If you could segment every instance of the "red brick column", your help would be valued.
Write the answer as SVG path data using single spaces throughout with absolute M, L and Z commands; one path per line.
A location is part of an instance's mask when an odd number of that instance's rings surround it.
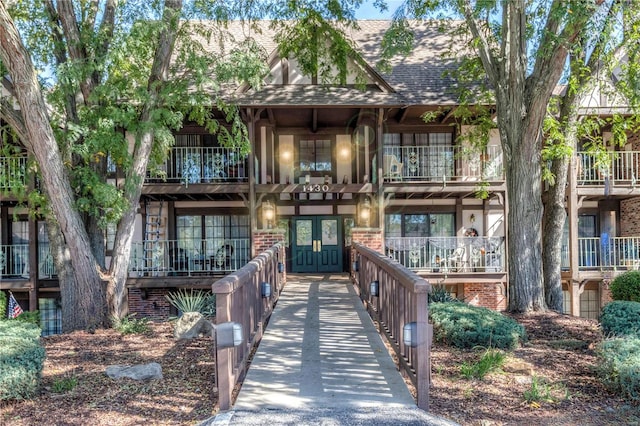
M 143 289 L 137 288 L 129 288 L 128 293 L 129 313 L 136 314 L 136 318 L 147 318 L 151 320 L 167 320 L 171 315 L 171 305 L 165 296 L 170 290 L 166 288 L 147 288 Z
M 383 241 L 382 230 L 377 228 L 352 228 L 352 239 L 353 243 L 358 243 L 378 252 L 383 254 Z
M 507 309 L 507 300 L 503 285 L 499 283 L 464 283 L 464 300 L 471 305 L 483 307 L 498 311 L 503 311 Z
M 252 258 L 256 256 L 266 250 L 270 248 L 277 243 L 281 243 L 285 244 L 285 230 L 281 229 L 262 229 L 260 230 L 254 230 L 253 233 L 252 254 Z

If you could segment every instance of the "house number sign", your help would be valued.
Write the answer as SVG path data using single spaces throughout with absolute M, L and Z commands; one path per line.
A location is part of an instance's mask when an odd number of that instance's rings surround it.
M 303 187 L 303 192 L 321 193 L 319 192 L 325 193 L 329 192 L 329 185 L 325 184 L 321 185 L 322 184 L 304 184 Z

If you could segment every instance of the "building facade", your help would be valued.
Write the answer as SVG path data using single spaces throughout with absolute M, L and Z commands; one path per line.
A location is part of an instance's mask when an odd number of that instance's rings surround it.
M 503 311 L 507 306 L 506 198 L 503 157 L 497 132 L 482 151 L 456 141 L 468 128 L 456 124 L 457 95 L 451 89 L 455 83 L 445 72 L 456 65 L 440 58 L 447 37 L 427 23 L 415 26 L 419 47 L 410 57 L 394 59 L 390 74 L 380 74 L 375 67 L 388 21 L 363 21 L 352 35 L 366 64 L 351 62 L 351 76 L 345 85 L 321 85 L 317 76 L 305 76 L 294 59 L 280 58 L 275 47 L 270 57 L 271 73 L 261 88 L 240 87 L 233 93 L 248 129 L 251 149 L 248 154 L 224 146 L 201 126 L 187 122 L 175 136 L 175 143 L 160 173 L 150 173 L 144 185 L 135 231 L 128 283 L 130 310 L 157 320 L 173 314 L 164 294 L 177 288 L 209 288 L 215 279 L 240 268 L 263 249 L 280 240 L 286 244 L 288 273 L 342 273 L 351 268 L 350 247 L 354 241 L 373 247 L 469 303 Z M 574 315 L 593 316 L 607 300 L 607 284 L 618 272 L 639 267 L 640 226 L 635 218 L 640 202 L 637 186 L 638 138 L 612 155 L 609 165 L 595 168 L 595 159 L 585 152 L 577 151 L 567 197 L 568 223 L 563 256 L 565 311 Z M 46 334 L 60 329 L 59 290 L 44 223 L 32 220 L 15 200 L 5 178 L 0 201 L 0 289 L 11 290 L 25 308 L 40 309 Z M 26 173 L 26 156 L 0 157 L 0 187 L 4 176 Z M 266 29 L 260 35 L 265 46 L 273 45 L 273 35 Z M 111 235 L 107 230 L 107 255 Z

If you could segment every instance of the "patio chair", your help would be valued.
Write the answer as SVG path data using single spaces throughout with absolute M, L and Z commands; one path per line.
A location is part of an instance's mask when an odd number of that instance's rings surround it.
M 402 180 L 403 163 L 399 161 L 397 157 L 392 154 L 384 154 L 384 176 L 390 180 Z
M 456 271 L 461 272 L 465 270 L 465 265 L 467 261 L 465 257 L 466 250 L 464 246 L 460 246 L 452 252 L 450 256 L 446 257 L 442 262 L 444 268 L 455 272 Z

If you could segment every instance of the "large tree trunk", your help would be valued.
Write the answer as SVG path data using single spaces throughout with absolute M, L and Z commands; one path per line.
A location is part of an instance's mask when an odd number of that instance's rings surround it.
M 56 218 L 68 249 L 67 259 L 72 266 L 74 275 L 74 285 L 63 293 L 63 312 L 68 313 L 63 318 L 63 330 L 67 331 L 81 328 L 92 329 L 105 323 L 105 300 L 101 281 L 82 220 L 75 207 L 73 194 L 60 157 L 60 153 L 47 115 L 47 111 L 34 68 L 28 53 L 21 42 L 18 32 L 4 4 L 0 1 L 0 57 L 7 68 L 14 84 L 17 99 L 24 117 L 28 117 L 25 124 L 28 137 L 23 141 L 28 150 L 37 159 L 43 177 L 42 184 L 45 190 L 50 196 L 51 208 Z
M 547 308 L 562 313 L 563 309 L 563 299 L 561 275 L 562 263 L 562 248 L 566 213 L 565 202 L 569 163 L 569 157 L 564 156 L 552 160 L 551 171 L 555 177 L 553 184 L 549 188 L 544 197 L 543 236 L 543 266 L 545 297 Z

